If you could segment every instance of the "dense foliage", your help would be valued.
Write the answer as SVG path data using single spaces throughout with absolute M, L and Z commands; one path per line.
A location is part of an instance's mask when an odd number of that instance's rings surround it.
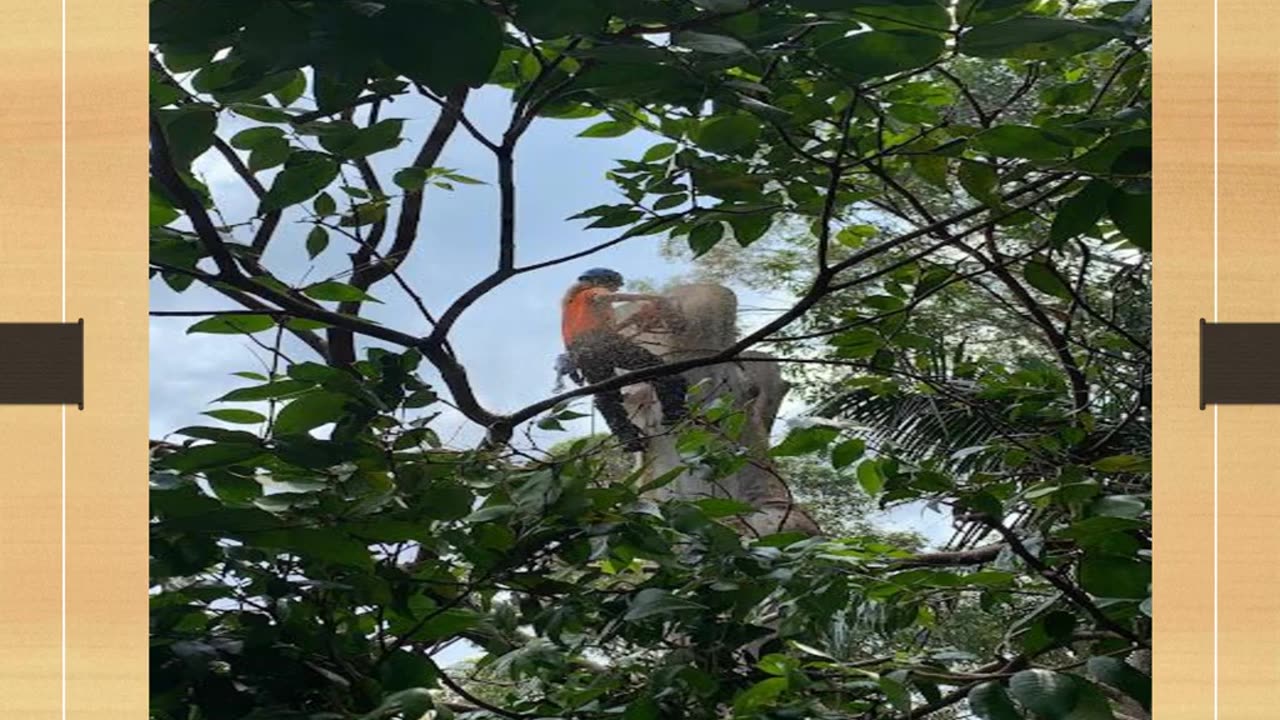
M 208 411 L 220 425 L 178 429 L 182 442 L 155 444 L 151 479 L 152 717 L 166 720 L 400 718 L 915 718 L 967 712 L 986 720 L 1146 717 L 1149 712 L 1150 578 L 1150 1 L 1028 0 L 152 0 L 150 272 L 176 292 L 200 283 L 238 307 L 208 314 L 191 331 L 249 336 L 273 351 L 271 365 Z M 589 437 L 541 454 L 512 441 L 530 421 L 555 429 L 568 400 L 655 374 L 728 359 L 761 344 L 780 353 L 821 421 L 794 430 L 773 449 L 810 498 L 839 498 L 842 485 L 883 504 L 926 503 L 953 513 L 961 533 L 954 548 L 921 554 L 913 538 L 879 532 L 850 515 L 824 537 L 739 535 L 731 520 L 751 508 L 725 498 L 654 502 L 649 492 L 673 476 L 643 482 Z M 473 303 L 506 281 L 619 244 L 674 237 L 701 264 L 739 282 L 786 290 L 788 304 L 718 356 L 633 374 L 506 411 L 478 399 L 449 332 Z M 531 124 L 593 117 L 580 143 L 642 131 L 655 139 L 643 157 L 621 160 L 609 177 L 625 202 L 583 209 L 578 218 L 617 236 L 546 262 L 519 264 L 515 151 Z M 396 268 L 414 251 L 425 197 L 474 180 L 437 162 L 450 137 L 465 134 L 491 151 L 499 201 L 493 271 L 446 307 L 429 308 Z M 685 464 L 728 474 L 744 462 L 733 409 L 712 405 L 680 442 Z M 229 218 L 192 166 L 211 155 L 235 172 L 257 207 L 250 217 Z M 284 241 L 304 245 L 310 257 L 348 253 L 347 271 L 298 286 L 268 252 Z M 505 130 L 489 135 L 468 114 L 470 91 L 486 85 L 511 93 Z M 446 404 L 488 432 L 478 448 L 444 448 L 432 423 Z M 364 315 L 377 292 L 405 292 L 422 313 L 397 328 Z M 420 136 L 389 115 L 395 99 L 414 95 L 438 107 Z M 467 678 L 432 658 L 456 642 L 478 648 Z M 383 173 L 370 158 L 408 142 L 418 148 L 413 164 Z M 277 352 L 288 335 L 314 354 L 304 359 Z

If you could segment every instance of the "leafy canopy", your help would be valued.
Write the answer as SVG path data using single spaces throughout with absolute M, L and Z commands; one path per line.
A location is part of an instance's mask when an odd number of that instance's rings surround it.
M 513 0 L 151 0 L 151 273 L 179 293 L 200 282 L 238 307 L 197 321 L 189 331 L 249 336 L 272 351 L 272 363 L 206 413 L 222 425 L 177 429 L 182 443 L 157 445 L 151 474 L 152 717 L 189 719 L 496 717 L 921 718 L 965 705 L 979 718 L 1109 718 L 1149 711 L 1149 679 L 1139 667 L 1150 640 L 1149 391 L 1150 99 L 1149 2 L 1029 0 Z M 742 536 L 732 521 L 751 507 L 739 498 L 651 499 L 656 485 L 615 466 L 589 438 L 551 455 L 512 449 L 511 438 L 530 420 L 552 429 L 573 416 L 565 404 L 600 387 L 570 391 L 518 409 L 489 408 L 476 394 L 449 331 L 475 301 L 512 278 L 655 235 L 683 245 L 705 267 L 786 287 L 793 301 L 717 361 L 765 342 L 783 354 L 814 409 L 836 421 L 793 430 L 771 453 L 830 466 L 809 487 L 853 487 L 883 503 L 928 503 L 952 513 L 962 531 L 954 551 L 927 553 L 854 523 L 848 537 Z M 533 122 L 582 121 L 581 144 L 642 132 L 654 145 L 608 174 L 621 197 L 573 217 L 611 238 L 541 263 L 519 265 L 515 150 Z M 448 202 L 448 191 L 498 193 L 494 269 L 446 307 L 427 307 L 396 269 L 414 252 L 424 202 Z M 717 479 L 743 467 L 739 412 L 714 406 L 680 440 L 682 462 Z M 195 168 L 213 157 L 238 174 L 252 216 L 227 218 Z M 445 145 L 467 138 L 492 152 L 494 187 L 438 163 Z M 444 448 L 433 425 L 445 402 L 489 432 L 481 448 Z M 510 93 L 506 127 L 488 134 L 468 117 L 470 92 L 485 86 Z M 295 286 L 298 266 L 270 260 L 288 242 L 345 270 Z M 368 305 L 407 292 L 424 316 L 400 328 L 366 318 Z M 436 663 L 432 655 L 459 641 L 479 648 L 475 683 Z M 432 106 L 427 128 L 390 115 L 412 97 Z M 373 161 L 408 143 L 414 162 L 387 172 Z

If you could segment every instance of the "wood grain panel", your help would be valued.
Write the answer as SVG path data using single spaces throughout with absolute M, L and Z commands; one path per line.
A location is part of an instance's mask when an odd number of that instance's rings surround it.
M 59 322 L 61 313 L 60 34 L 57 2 L 8 4 L 0 28 L 0 146 L 0 322 Z M 61 408 L 57 406 L 0 406 L 0 453 L 6 459 L 0 477 L 0 634 L 5 647 L 0 656 L 0 717 L 38 720 L 58 718 L 60 706 L 60 582 Z
M 1154 717 L 1163 720 L 1205 720 L 1212 717 L 1213 504 L 1212 485 L 1212 412 L 1198 409 L 1198 319 L 1212 314 L 1213 152 L 1213 4 L 1196 0 L 1162 0 L 1155 12 L 1154 78 L 1155 208 L 1153 345 L 1154 365 L 1153 405 L 1155 573 L 1154 578 Z
M 146 4 L 140 0 L 109 3 L 91 0 L 67 0 L 67 243 L 68 316 L 85 318 L 86 404 L 84 412 L 68 411 L 67 524 L 67 718 L 145 718 L 147 714 L 147 287 L 146 157 L 147 67 Z
M 1221 0 L 1219 7 L 1220 86 L 1219 101 L 1219 320 L 1226 322 L 1280 322 L 1280 244 L 1275 223 L 1280 171 L 1280 49 L 1273 30 L 1280 19 L 1280 5 L 1260 0 Z M 1280 704 L 1280 572 L 1275 553 L 1280 539 L 1280 473 L 1276 468 L 1280 406 L 1224 406 L 1219 408 L 1219 609 L 1220 715 L 1231 720 L 1275 718 Z

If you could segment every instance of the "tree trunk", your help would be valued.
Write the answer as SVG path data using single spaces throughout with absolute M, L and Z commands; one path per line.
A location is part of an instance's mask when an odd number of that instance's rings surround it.
M 659 498 L 693 500 L 710 497 L 730 498 L 753 505 L 757 511 L 740 519 L 743 531 L 762 536 L 782 531 L 821 532 L 813 520 L 794 503 L 789 490 L 768 456 L 770 433 L 789 386 L 776 363 L 756 360 L 770 358 L 766 353 L 748 352 L 742 356 L 753 361 L 729 362 L 692 370 L 683 374 L 690 384 L 689 403 L 692 410 L 726 397 L 746 414 L 747 419 L 738 441 L 749 451 L 750 463 L 735 475 L 714 482 L 696 470 L 681 474 L 675 481 L 655 492 Z M 712 283 L 676 286 L 665 293 L 682 320 L 674 326 L 642 327 L 632 334 L 633 339 L 667 361 L 691 359 L 721 351 L 737 341 L 737 298 L 730 289 Z M 682 464 L 674 435 L 663 433 L 660 407 L 651 385 L 630 386 L 624 393 L 625 402 L 634 422 L 650 439 L 643 460 L 648 466 L 647 479 L 659 476 Z M 623 318 L 639 308 L 627 305 L 619 310 Z

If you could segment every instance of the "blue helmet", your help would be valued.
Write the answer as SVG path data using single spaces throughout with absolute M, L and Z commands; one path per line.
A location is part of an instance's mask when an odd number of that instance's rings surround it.
M 624 280 L 622 275 L 616 271 L 606 268 L 593 268 L 586 271 L 579 276 L 580 281 L 590 282 L 607 285 L 616 285 L 620 286 L 624 284 Z

